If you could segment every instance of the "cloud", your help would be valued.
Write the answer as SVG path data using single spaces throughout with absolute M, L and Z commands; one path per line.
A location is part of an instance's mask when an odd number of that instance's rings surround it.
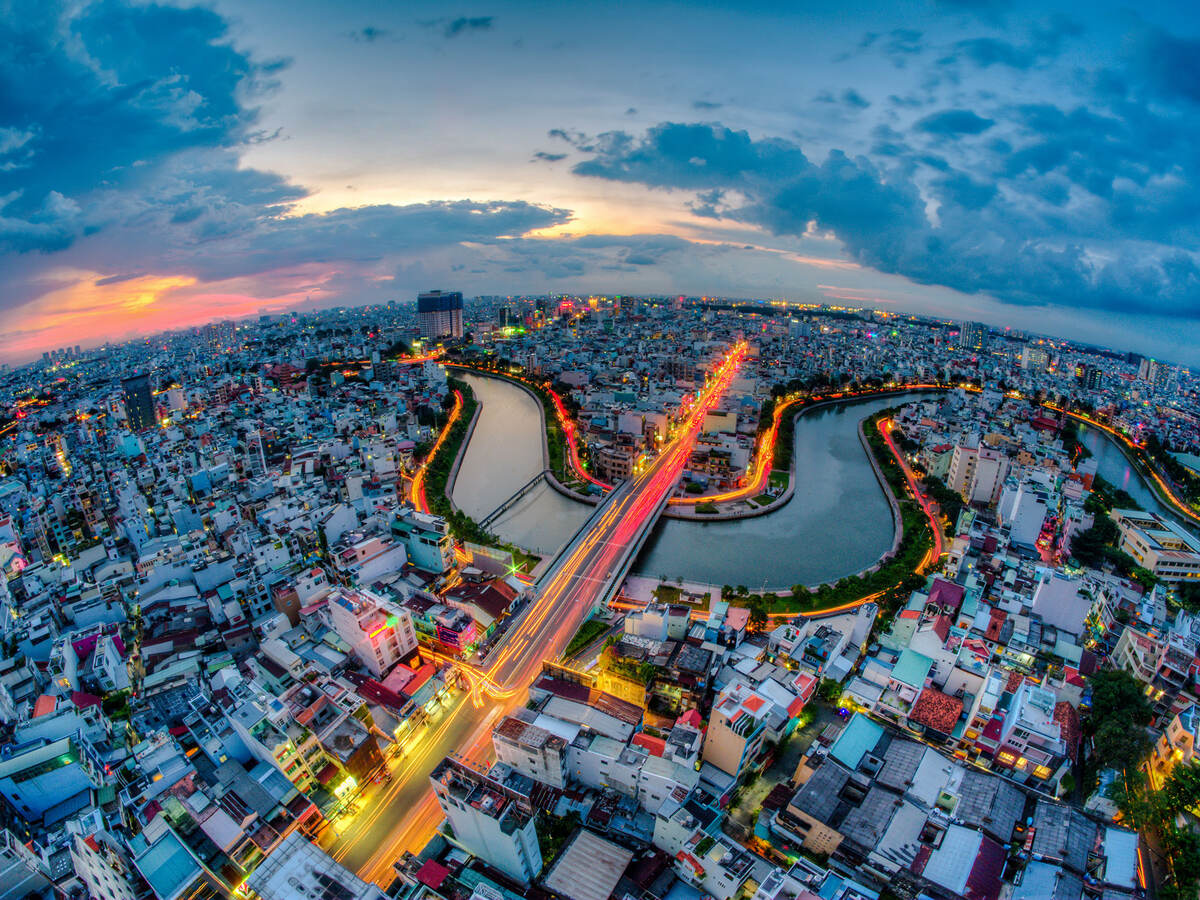
M 1150 193 L 1109 188 L 1109 199 L 1096 194 L 1087 203 L 1054 206 L 1052 185 L 1090 177 L 1099 191 L 1108 168 L 1071 167 L 1070 153 L 1042 132 L 1057 132 L 1057 141 L 1095 149 L 1097 130 L 1113 125 L 1095 114 L 1038 108 L 1018 112 L 1026 128 L 1052 150 L 1040 164 L 1045 174 L 972 175 L 943 158 L 923 157 L 940 174 L 930 181 L 915 179 L 911 155 L 900 148 L 901 165 L 890 168 L 834 150 L 820 163 L 809 160 L 798 144 L 777 138 L 752 139 L 746 132 L 708 124 L 661 123 L 639 137 L 617 131 L 596 136 L 592 156 L 573 167 L 575 174 L 694 193 L 693 212 L 703 217 L 731 220 L 802 239 L 816 232 L 835 236 L 853 261 L 876 270 L 969 293 L 987 293 L 1009 304 L 1082 306 L 1108 310 L 1200 318 L 1194 298 L 1200 276 L 1200 200 L 1182 184 L 1163 183 Z M 992 124 L 970 113 L 921 129 L 938 134 L 978 133 Z M 1157 214 L 1159 245 L 1147 245 L 1151 218 Z
M 122 283 L 135 279 L 143 277 L 143 273 L 127 273 L 104 277 L 97 279 L 92 282 L 94 287 L 102 287 L 110 285 Z
M 401 206 L 387 204 L 337 209 L 329 212 L 266 220 L 210 248 L 206 242 L 195 247 L 185 262 L 186 271 L 205 281 L 226 279 L 308 263 L 348 263 L 362 265 L 410 255 L 424 250 L 470 242 L 486 243 L 571 222 L 570 211 L 518 201 L 478 202 L 463 200 L 412 204 Z
M 965 59 L 983 70 L 993 66 L 1004 66 L 1023 71 L 1056 58 L 1060 55 L 1067 39 L 1076 37 L 1083 33 L 1083 26 L 1072 18 L 1059 14 L 1031 27 L 1029 41 L 1018 43 L 989 36 L 969 38 L 955 42 L 950 52 L 938 61 L 942 65 L 954 65 Z
M 995 124 L 993 120 L 984 118 L 969 110 L 959 109 L 952 109 L 931 114 L 919 120 L 915 126 L 917 130 L 930 134 L 943 136 L 976 135 L 985 131 Z
M 391 31 L 387 29 L 368 25 L 349 33 L 349 37 L 356 42 L 371 43 L 391 36 Z
M 459 16 L 446 22 L 443 29 L 443 34 L 447 39 L 471 32 L 491 30 L 494 24 L 494 16 L 485 16 L 471 17 Z
M 700 111 L 710 111 L 720 109 L 723 105 L 722 103 L 703 100 L 695 100 L 692 104 L 693 109 Z
M 907 66 L 909 59 L 922 53 L 925 49 L 922 31 L 906 28 L 899 28 L 893 30 L 886 35 L 879 46 L 886 57 L 898 68 L 903 68 Z
M 1135 65 L 1138 72 L 1158 95 L 1171 99 L 1181 99 L 1191 103 L 1200 103 L 1200 39 L 1175 36 L 1161 29 L 1149 30 L 1142 38 L 1136 52 Z
M 281 63 L 257 64 L 229 44 L 226 22 L 209 9 L 126 5 L 110 0 L 61 11 L 52 4 L 23 4 L 23 13 L 0 17 L 0 122 L 6 123 L 0 141 L 0 196 L 17 193 L 5 206 L 3 232 L 7 249 L 59 251 L 97 222 L 89 204 L 87 215 L 77 215 L 82 199 L 90 193 L 147 181 L 166 158 L 185 149 L 235 146 L 248 134 L 258 115 L 242 99 L 257 96 L 269 86 Z M 61 213 L 64 200 L 76 205 L 69 228 Z
M 267 92 L 283 63 L 257 61 L 233 46 L 225 21 L 210 10 L 120 4 L 110 0 L 90 4 L 58 8 L 31 3 L 25 15 L 0 18 L 0 246 L 0 266 L 7 276 L 0 303 L 6 329 L 35 311 L 53 318 L 45 299 L 68 287 L 46 281 L 47 270 L 90 272 L 72 282 L 70 297 L 110 295 L 138 284 L 203 286 L 239 282 L 218 292 L 226 304 L 280 284 L 284 271 L 317 266 L 326 289 L 374 297 L 377 271 L 473 244 L 489 244 L 571 221 L 570 211 L 527 202 L 451 200 L 404 205 L 380 204 L 298 216 L 294 205 L 310 192 L 278 174 L 242 165 L 245 145 L 264 139 L 253 103 Z M 461 25 L 449 22 L 455 32 L 489 27 L 490 20 L 472 19 Z M 161 306 L 182 295 L 173 288 L 155 293 Z M 370 41 L 383 35 L 382 29 L 364 29 L 359 36 Z M 134 309 L 104 300 L 108 310 Z M 274 294 L 290 296 L 290 284 Z
M 829 91 L 822 91 L 814 98 L 816 102 L 824 104 L 839 104 L 853 109 L 860 110 L 868 108 L 871 104 L 856 90 L 849 88 L 836 95 Z
M 535 151 L 531 161 L 539 161 L 552 163 L 565 159 L 568 155 L 564 153 L 553 153 L 542 151 Z

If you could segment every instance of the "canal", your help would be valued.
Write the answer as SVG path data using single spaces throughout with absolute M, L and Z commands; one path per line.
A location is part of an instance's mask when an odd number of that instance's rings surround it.
M 661 519 L 633 569 L 640 574 L 745 586 L 754 590 L 830 581 L 872 566 L 892 544 L 893 526 L 887 502 L 859 440 L 858 425 L 868 415 L 911 398 L 890 397 L 824 407 L 802 415 L 796 422 L 794 453 L 797 482 L 794 498 L 782 509 L 761 517 L 729 521 L 701 522 Z M 461 465 L 452 496 L 456 504 L 475 519 L 485 518 L 543 467 L 540 409 L 538 403 L 521 389 L 499 380 L 469 375 L 465 376 L 483 407 Z M 544 554 L 555 552 L 588 517 L 591 507 L 565 498 L 544 483 L 491 524 L 491 530 L 504 539 Z
M 931 394 L 860 401 L 825 407 L 800 415 L 795 427 L 794 462 L 797 482 L 794 496 L 784 508 L 759 518 L 706 522 L 660 519 L 633 568 L 636 573 L 648 576 L 746 586 L 754 591 L 830 581 L 872 566 L 891 545 L 893 528 L 887 503 L 857 436 L 860 421 L 879 410 Z M 480 416 L 464 456 L 452 496 L 456 504 L 477 521 L 487 516 L 544 467 L 540 405 L 529 394 L 507 382 L 468 374 L 464 376 L 481 404 Z M 586 519 L 592 507 L 564 497 L 543 482 L 490 526 L 499 537 L 542 554 L 554 554 Z M 1080 423 L 1080 440 L 1097 459 L 1099 474 L 1134 497 L 1142 507 L 1181 521 L 1154 493 L 1126 459 L 1117 445 L 1100 430 Z
M 1196 526 L 1177 514 L 1173 508 L 1161 501 L 1145 480 L 1129 461 L 1115 441 L 1101 430 L 1080 421 L 1078 430 L 1080 442 L 1092 453 L 1098 464 L 1097 473 L 1116 487 L 1125 490 L 1145 510 L 1155 512 L 1196 533 Z

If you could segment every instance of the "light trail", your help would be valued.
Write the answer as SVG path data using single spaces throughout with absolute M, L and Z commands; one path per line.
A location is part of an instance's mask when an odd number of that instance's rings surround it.
M 448 437 L 451 429 L 461 414 L 463 406 L 463 397 L 460 391 L 454 390 L 454 403 L 447 421 L 443 427 L 430 450 L 415 472 L 410 483 L 409 500 L 413 507 L 424 513 L 430 513 L 424 486 L 427 468 Z
M 603 597 L 623 556 L 630 553 L 677 482 L 707 413 L 728 387 L 747 350 L 743 341 L 716 367 L 697 401 L 691 404 L 676 436 L 644 471 L 615 489 L 597 520 L 557 565 L 529 608 L 490 653 L 487 667 L 470 666 L 454 660 L 454 667 L 467 680 L 470 706 L 465 701 L 449 712 L 439 734 L 462 715 L 478 721 L 460 754 L 476 761 L 485 761 L 490 751 L 490 723 L 518 707 L 528 687 L 540 672 L 543 660 L 558 658 L 576 630 Z M 443 818 L 432 791 L 427 789 L 358 872 L 362 877 L 385 884 L 391 880 L 391 863 L 400 848 L 417 848 L 430 838 Z M 415 755 L 411 766 L 396 776 L 382 800 L 398 797 L 402 785 L 427 772 L 425 756 Z M 383 801 L 363 828 L 355 828 L 338 851 L 343 859 L 388 808 Z M 429 737 L 422 755 L 438 744 L 436 735 Z
M 891 418 L 884 418 L 877 423 L 878 430 L 888 446 L 907 481 L 910 491 L 927 517 L 934 537 L 934 543 L 918 568 L 919 573 L 925 571 L 939 560 L 943 551 L 944 541 L 943 531 L 939 520 L 925 496 L 919 488 L 916 477 L 891 437 L 893 426 Z
M 935 541 L 917 568 L 918 574 L 923 574 L 941 558 L 944 546 L 944 540 L 939 519 L 918 487 L 915 475 L 909 467 L 891 437 L 892 423 L 890 419 L 883 419 L 876 425 L 905 476 L 910 491 L 926 516 Z M 853 610 L 882 597 L 889 589 L 884 589 L 836 606 L 810 611 L 768 613 L 768 620 L 787 620 L 800 617 L 809 618 L 823 617 Z M 610 604 L 615 608 L 627 610 L 644 608 L 644 604 L 618 600 Z M 707 618 L 708 612 L 693 610 L 689 616 L 691 620 L 702 621 Z M 935 386 L 926 385 L 914 389 L 928 389 Z

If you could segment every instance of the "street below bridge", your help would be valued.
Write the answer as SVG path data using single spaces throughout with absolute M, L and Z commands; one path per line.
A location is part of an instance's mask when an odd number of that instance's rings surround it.
M 580 626 L 617 588 L 677 484 L 707 415 L 729 386 L 748 348 L 739 342 L 713 371 L 696 397 L 684 407 L 682 419 L 667 444 L 642 472 L 617 487 L 606 497 L 589 523 L 564 549 L 540 581 L 534 599 L 501 641 L 491 650 L 485 668 L 455 663 L 470 688 L 428 725 L 391 768 L 392 776 L 381 789 L 363 798 L 359 812 L 338 829 L 328 852 L 365 879 L 386 886 L 394 876 L 392 864 L 405 850 L 418 851 L 434 833 L 443 818 L 427 778 L 442 757 L 452 752 L 473 761 L 487 761 L 491 753 L 491 729 L 497 721 L 524 702 L 527 689 L 540 673 L 543 662 L 557 659 Z

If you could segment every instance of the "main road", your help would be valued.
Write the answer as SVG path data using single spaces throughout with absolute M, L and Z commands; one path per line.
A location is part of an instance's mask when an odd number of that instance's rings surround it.
M 677 483 L 706 416 L 728 387 L 748 348 L 739 342 L 713 371 L 701 392 L 682 408 L 682 419 L 666 446 L 642 472 L 620 486 L 606 499 L 586 532 L 571 543 L 550 569 L 528 609 L 490 653 L 487 668 L 459 666 L 470 685 L 469 697 L 461 697 L 408 746 L 385 787 L 363 801 L 363 810 L 347 822 L 329 849 L 332 855 L 366 879 L 386 886 L 394 876 L 392 864 L 404 850 L 418 850 L 433 834 L 443 817 L 427 781 L 429 773 L 450 752 L 481 761 L 490 754 L 492 725 L 523 701 L 526 690 L 540 672 L 543 661 L 557 659 L 575 632 L 605 596 L 638 543 L 642 540 Z

